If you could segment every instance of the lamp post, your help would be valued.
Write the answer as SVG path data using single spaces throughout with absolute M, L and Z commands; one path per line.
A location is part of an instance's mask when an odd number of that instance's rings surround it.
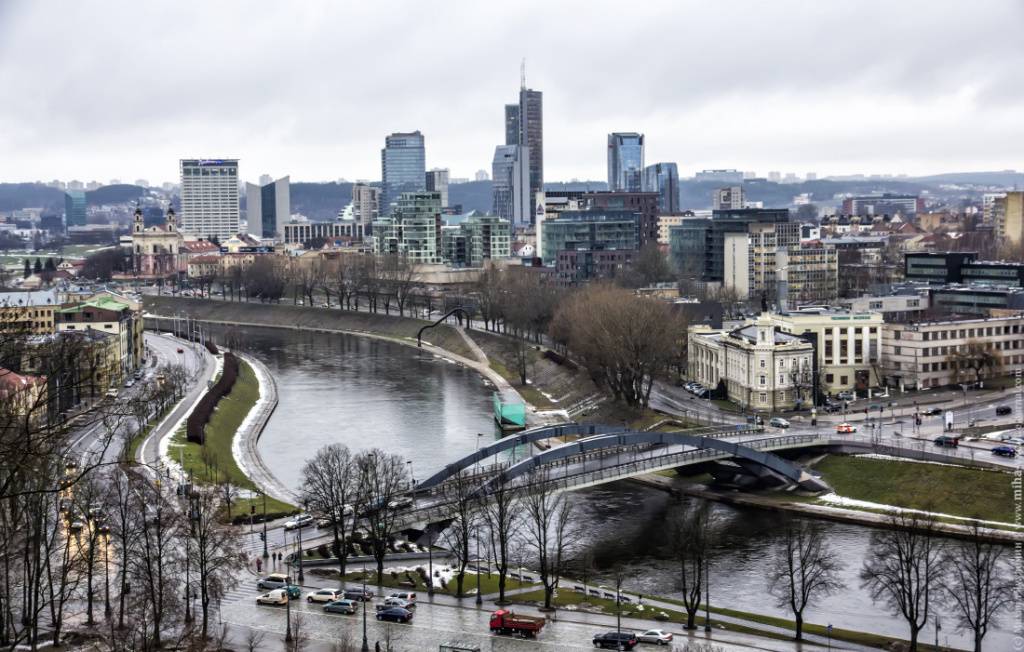
M 285 642 L 289 643 L 293 641 L 290 615 L 290 606 L 291 598 L 289 594 L 288 595 L 289 582 L 286 581 L 284 589 L 286 601 L 286 629 Z
M 478 607 L 482 605 L 483 602 L 481 592 L 480 575 L 481 575 L 479 567 L 480 559 L 480 545 L 478 532 L 475 537 L 476 547 L 476 597 L 475 602 Z
M 427 539 L 428 555 L 428 567 L 427 590 L 428 596 L 433 597 L 434 595 L 433 573 L 432 566 L 432 549 L 433 537 L 430 533 L 430 525 L 427 526 L 428 535 Z
M 189 625 L 192 621 L 192 616 L 189 599 L 191 590 L 190 581 L 190 566 L 189 541 L 194 533 L 194 522 L 192 506 L 193 502 L 192 494 L 190 490 L 188 500 L 189 504 L 188 509 L 188 515 L 190 531 L 190 536 L 186 543 L 185 559 L 186 565 L 186 574 L 184 598 L 185 602 L 185 613 L 184 622 Z
M 110 532 L 103 533 L 104 543 L 104 564 L 105 596 L 105 615 L 108 620 L 110 619 L 112 612 L 110 597 L 109 570 L 109 552 Z
M 710 608 L 710 559 L 705 552 L 706 556 L 705 561 L 705 593 L 706 601 L 705 605 L 706 609 L 705 614 L 705 624 L 704 628 L 705 632 L 709 634 L 711 631 Z
M 263 557 L 265 560 L 268 556 L 267 530 L 266 507 L 266 492 L 261 492 L 262 496 L 263 512 Z
M 300 585 L 304 582 L 303 562 L 304 552 L 302 546 L 302 529 L 301 524 L 298 530 L 298 548 L 299 564 L 298 581 Z M 303 510 L 303 514 L 305 514 L 307 509 L 307 501 L 303 500 L 302 504 Z
M 366 600 L 366 588 L 365 567 L 364 569 L 362 579 L 362 600 L 363 628 L 363 634 L 361 650 L 363 652 L 369 652 L 369 648 L 367 634 L 367 620 L 366 607 L 368 600 Z

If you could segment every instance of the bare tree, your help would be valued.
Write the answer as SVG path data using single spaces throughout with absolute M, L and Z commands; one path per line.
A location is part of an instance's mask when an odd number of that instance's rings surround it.
M 389 311 L 391 297 L 394 297 L 401 317 L 404 313 L 410 299 L 418 291 L 417 277 L 414 264 L 405 256 L 397 255 L 390 255 L 382 258 L 379 263 L 379 271 L 385 294 L 385 310 Z
M 507 579 L 511 561 L 511 546 L 518 531 L 521 521 L 519 498 L 518 492 L 503 483 L 496 487 L 482 503 L 481 513 L 486 525 L 491 548 L 494 552 L 496 569 L 498 573 L 498 603 L 504 603 Z
M 776 598 L 777 606 L 789 608 L 795 616 L 795 640 L 803 640 L 803 615 L 806 608 L 816 599 L 827 596 L 846 586 L 839 578 L 839 572 L 843 565 L 827 542 L 824 530 L 818 524 L 809 521 L 786 518 L 777 545 L 777 554 L 768 572 L 768 591 Z
M 244 642 L 246 652 L 257 652 L 257 650 L 261 649 L 267 633 L 263 630 L 254 627 L 250 627 L 246 635 Z
M 338 559 L 340 575 L 346 575 L 346 564 L 348 553 L 348 544 L 346 540 L 345 519 L 346 515 L 352 515 L 352 520 L 356 521 L 353 505 L 357 491 L 358 470 L 348 448 L 342 444 L 330 444 L 319 449 L 313 457 L 303 467 L 302 474 L 305 500 L 313 511 L 320 513 L 329 520 L 333 536 L 333 547 Z
M 958 627 L 972 632 L 975 652 L 982 651 L 982 642 L 990 627 L 996 624 L 998 615 L 1014 605 L 1014 585 L 1004 574 L 1004 558 L 1010 550 L 1007 546 L 987 542 L 982 535 L 979 524 L 975 521 L 971 526 L 971 536 L 944 552 L 941 563 L 948 570 L 939 582 L 947 603 L 953 607 L 956 614 Z
M 478 512 L 479 504 L 473 493 L 476 486 L 470 470 L 464 470 L 451 478 L 442 485 L 442 499 L 447 505 L 446 519 L 452 522 L 443 532 L 443 537 L 454 561 L 455 569 L 456 593 L 459 598 L 464 596 L 464 584 L 466 569 L 471 558 L 471 544 L 478 533 L 477 529 L 479 516 Z
M 975 382 L 980 382 L 987 373 L 991 373 L 1002 365 L 1002 360 L 999 351 L 995 349 L 991 343 L 976 339 L 972 339 L 964 344 L 954 348 L 947 357 L 951 367 L 957 371 L 958 381 L 961 374 L 973 374 Z
M 144 596 L 145 619 L 150 626 L 152 633 L 148 641 L 155 649 L 161 646 L 165 622 L 169 615 L 180 612 L 173 598 L 180 585 L 179 570 L 183 550 L 176 545 L 181 527 L 181 519 L 176 511 L 165 499 L 161 492 L 147 483 L 138 483 L 132 492 L 137 501 L 136 507 L 143 516 L 143 523 L 138 535 L 138 551 L 127 560 L 133 576 L 139 585 Z
M 704 594 L 709 551 L 712 534 L 712 518 L 709 505 L 704 501 L 688 508 L 679 514 L 672 525 L 671 536 L 672 551 L 676 561 L 679 565 L 679 587 L 682 594 L 683 605 L 687 615 L 686 629 L 696 628 L 695 620 Z
M 226 592 L 237 584 L 236 572 L 246 565 L 237 531 L 221 523 L 218 519 L 219 504 L 216 491 L 208 488 L 194 488 L 190 491 L 187 538 L 188 550 L 196 566 L 201 614 L 201 638 L 208 639 L 211 602 L 222 600 Z
M 578 533 L 573 526 L 574 504 L 570 501 L 549 482 L 545 473 L 533 473 L 524 489 L 521 501 L 524 514 L 524 532 L 525 544 L 533 553 L 537 562 L 539 575 L 544 589 L 544 609 L 552 610 L 552 597 L 559 584 L 560 577 L 568 567 L 575 548 L 578 543 Z
M 873 533 L 869 550 L 860 574 L 862 587 L 868 589 L 873 600 L 883 602 L 894 615 L 902 617 L 910 628 L 910 652 L 916 652 L 919 634 L 929 619 L 934 598 L 942 581 L 941 546 L 934 532 L 934 517 L 913 512 L 899 511 L 888 516 L 886 527 Z
M 401 457 L 387 453 L 379 449 L 373 449 L 361 453 L 355 458 L 358 471 L 359 483 L 365 493 L 365 500 L 363 510 L 371 548 L 377 567 L 378 581 L 382 581 L 385 556 L 396 531 L 400 509 L 398 499 L 409 486 L 405 465 Z

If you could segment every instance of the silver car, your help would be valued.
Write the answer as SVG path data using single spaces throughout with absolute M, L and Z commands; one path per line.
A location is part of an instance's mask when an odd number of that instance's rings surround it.
M 673 633 L 660 629 L 651 629 L 637 635 L 637 639 L 643 643 L 651 643 L 659 645 L 669 645 L 673 639 Z

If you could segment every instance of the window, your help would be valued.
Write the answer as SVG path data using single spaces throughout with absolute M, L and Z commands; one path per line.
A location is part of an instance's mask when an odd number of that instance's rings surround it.
M 760 367 L 763 368 L 761 369 L 766 368 L 766 360 L 762 358 L 761 360 L 760 358 Z
M 901 355 L 901 347 L 899 346 L 895 346 L 894 349 L 894 355 Z
M 873 301 L 869 302 L 869 309 L 874 310 L 881 310 L 883 307 L 883 302 L 881 301 Z
M 901 339 L 901 335 L 902 331 L 898 330 L 894 331 L 894 339 L 899 340 Z
M 766 376 L 764 375 L 762 375 L 759 377 L 760 381 L 760 385 L 766 385 Z
M 848 384 L 848 376 L 842 375 L 844 376 L 840 376 L 840 385 L 844 385 Z
M 834 381 L 834 375 L 830 373 L 825 375 L 825 380 L 827 384 L 832 384 Z
M 765 393 L 760 393 L 760 403 L 764 404 L 767 403 L 767 394 Z
M 778 383 L 781 385 L 785 383 L 785 379 L 784 374 L 781 374 L 780 372 Z

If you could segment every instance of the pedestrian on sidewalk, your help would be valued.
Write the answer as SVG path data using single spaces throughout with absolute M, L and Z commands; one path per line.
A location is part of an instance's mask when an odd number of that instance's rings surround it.
M 261 558 L 257 557 L 256 560 L 256 569 L 258 573 L 262 571 L 262 562 Z

